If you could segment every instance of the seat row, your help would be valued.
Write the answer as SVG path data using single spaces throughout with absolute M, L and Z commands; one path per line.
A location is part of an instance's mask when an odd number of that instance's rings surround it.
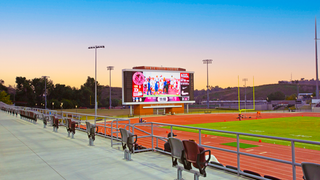
M 233 166 L 229 165 L 224 166 L 223 164 L 216 162 L 211 161 L 208 165 L 214 168 L 224 169 L 228 172 L 235 173 L 237 174 L 238 172 L 238 168 Z M 253 175 L 254 176 L 248 176 L 248 175 L 243 174 L 243 176 L 248 177 L 253 179 L 257 179 L 258 178 L 261 177 L 262 177 L 259 173 L 249 170 L 245 170 L 241 171 L 240 169 L 240 173 L 244 173 L 248 174 Z M 268 175 L 264 175 L 263 178 L 270 180 L 280 180 L 279 178 L 272 176 Z M 256 178 L 254 177 L 252 177 L 255 176 L 258 177 Z
M 20 116 L 21 120 L 23 118 L 30 120 L 32 120 L 35 124 L 37 121 L 37 114 L 31 111 L 20 110 Z
M 71 133 L 71 137 L 73 140 L 76 130 L 76 126 L 80 126 L 79 125 L 77 121 L 74 121 L 70 118 L 66 118 L 63 120 L 67 131 L 68 135 L 69 138 Z M 96 129 L 95 125 L 91 124 L 90 122 L 86 122 L 86 130 L 85 130 L 88 136 L 89 141 L 89 145 L 92 146 L 94 141 L 95 141 L 95 132 L 96 134 L 95 127 Z M 59 120 L 58 118 L 53 116 L 53 124 L 52 122 L 53 129 L 56 133 L 59 126 Z

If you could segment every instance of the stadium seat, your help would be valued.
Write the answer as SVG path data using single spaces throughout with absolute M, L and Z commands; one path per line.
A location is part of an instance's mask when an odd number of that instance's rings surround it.
M 53 125 L 52 123 L 53 129 L 53 131 L 57 132 L 57 131 L 59 127 L 59 122 L 58 118 L 54 117 L 53 118 L 53 123 L 52 121 Z
M 304 180 L 316 180 L 320 179 L 320 164 L 304 162 L 301 163 L 304 176 Z
M 75 130 L 75 128 L 76 122 L 73 121 L 69 118 L 70 119 L 66 119 L 66 128 L 68 133 L 68 137 L 70 137 L 70 133 L 72 133 L 72 138 L 74 138 Z
M 182 140 L 185 152 L 186 160 L 191 163 L 192 163 L 195 168 L 199 169 L 200 174 L 206 177 L 206 172 L 205 170 L 210 160 L 211 155 L 211 151 L 209 150 L 204 150 L 204 148 L 200 146 L 198 146 L 198 144 L 191 140 Z M 207 161 L 205 158 L 205 153 L 208 152 L 209 154 Z
M 226 165 L 226 168 L 228 172 L 235 173 L 237 174 L 238 168 L 230 165 Z M 234 170 L 234 171 L 229 171 L 232 170 Z M 235 171 L 236 171 L 237 172 L 233 172 Z M 229 168 L 230 170 L 228 170 Z
M 47 120 L 44 114 L 41 114 L 41 117 L 43 121 L 44 127 L 45 129 L 47 125 Z
M 134 149 L 137 139 L 137 135 L 134 135 L 125 129 L 123 128 L 119 128 L 121 135 L 121 139 L 122 147 L 124 151 L 124 158 L 128 160 L 131 160 L 131 153 L 133 153 Z M 126 146 L 128 147 L 129 151 L 126 150 Z
M 190 170 L 191 168 L 191 163 L 186 161 L 185 157 L 185 153 L 183 144 L 181 140 L 176 138 L 170 137 L 169 137 L 168 141 L 170 145 L 171 150 L 172 162 L 172 166 L 174 167 L 178 165 L 178 163 L 179 161 L 182 165 L 183 163 L 184 168 Z
M 89 145 L 93 145 L 93 141 L 95 140 L 95 127 L 92 123 L 91 125 L 90 122 L 86 122 L 86 131 L 88 135 L 89 141 Z
M 247 170 L 243 170 L 244 173 L 250 174 L 256 176 L 261 177 L 261 175 L 260 174 L 253 171 Z M 253 178 L 253 177 L 245 175 L 244 176 L 248 177 Z
M 271 180 L 281 180 L 281 179 L 271 176 L 267 175 L 264 175 L 264 178 Z
M 224 167 L 224 165 L 220 163 L 212 161 L 211 161 L 209 165 L 210 165 L 210 167 L 215 168 L 217 167 L 213 166 L 212 165 L 220 166 L 220 167 Z M 219 168 L 219 169 L 220 169 L 221 168 Z

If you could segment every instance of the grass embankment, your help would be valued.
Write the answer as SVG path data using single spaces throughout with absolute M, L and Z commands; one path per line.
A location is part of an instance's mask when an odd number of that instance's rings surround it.
M 255 120 L 241 121 L 221 122 L 217 123 L 197 124 L 188 125 L 186 126 L 194 127 L 211 129 L 238 132 L 270 136 L 279 137 L 298 139 L 312 141 L 316 141 L 320 142 L 320 135 L 319 131 L 320 127 L 320 117 L 289 117 L 287 118 L 281 118 L 265 119 Z M 289 141 L 278 140 L 266 138 L 262 138 L 247 136 L 239 135 L 240 139 L 255 141 L 261 140 L 262 142 L 282 145 L 291 146 L 291 142 Z M 225 137 L 236 138 L 236 135 L 232 134 L 223 133 L 201 130 L 202 134 L 205 134 Z M 318 150 L 320 150 L 320 146 L 316 145 L 300 143 L 295 143 L 296 148 L 297 147 Z M 191 129 L 185 128 L 173 127 L 174 130 L 178 130 L 198 133 L 198 130 Z

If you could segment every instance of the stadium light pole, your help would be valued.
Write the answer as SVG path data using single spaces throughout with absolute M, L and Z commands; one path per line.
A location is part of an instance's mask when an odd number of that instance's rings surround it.
M 47 88 L 46 84 L 46 81 L 47 77 L 50 78 L 49 76 L 41 76 L 44 78 L 45 82 L 45 109 L 47 109 L 47 93 L 46 86 Z
M 318 75 L 318 62 L 317 47 L 317 40 L 320 40 L 320 39 L 317 39 L 317 27 L 316 16 L 315 19 L 315 53 L 316 69 L 316 99 L 319 99 L 319 89 L 318 85 L 319 87 L 318 80 L 319 82 Z
M 111 98 L 111 70 L 115 69 L 114 68 L 114 66 L 107 66 L 107 70 L 110 70 L 110 87 L 109 85 L 110 90 L 108 91 L 110 91 L 109 102 L 109 109 L 111 109 L 111 101 L 112 103 Z
M 98 109 L 97 100 L 97 49 L 100 48 L 105 48 L 103 45 L 99 46 L 95 45 L 97 46 L 91 46 L 87 48 L 90 49 L 95 49 L 95 118 L 96 120 L 97 112 L 97 107 Z
M 208 64 L 212 64 L 212 59 L 205 59 L 204 61 L 203 59 L 203 64 L 207 64 L 207 109 L 209 109 L 209 93 L 208 88 L 209 88 L 208 73 Z

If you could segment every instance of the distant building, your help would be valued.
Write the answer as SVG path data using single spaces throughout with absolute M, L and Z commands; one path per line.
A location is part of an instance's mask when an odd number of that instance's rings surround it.
M 297 99 L 298 100 L 304 101 L 309 100 L 311 100 L 313 96 L 313 93 L 299 93 Z

